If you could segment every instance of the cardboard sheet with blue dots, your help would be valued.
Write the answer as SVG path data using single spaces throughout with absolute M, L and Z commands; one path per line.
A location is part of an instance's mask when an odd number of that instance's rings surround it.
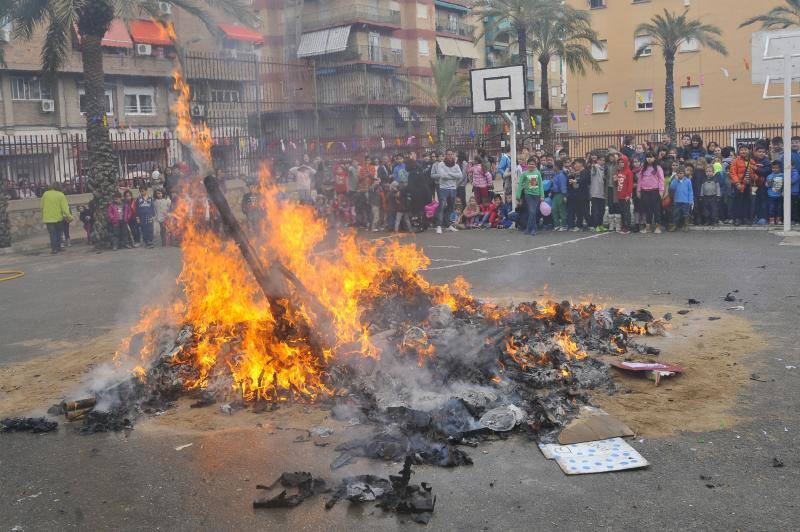
M 556 461 L 566 475 L 571 475 L 598 473 L 640 468 L 650 465 L 637 451 L 621 438 L 609 439 L 568 445 L 550 444 L 539 444 L 540 449 L 545 457 Z

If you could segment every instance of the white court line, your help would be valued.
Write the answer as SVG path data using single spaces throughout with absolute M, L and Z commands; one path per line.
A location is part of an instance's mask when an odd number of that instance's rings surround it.
M 462 263 L 469 262 L 465 260 L 451 259 L 428 259 L 432 262 L 447 262 L 458 263 Z
M 440 249 L 458 249 L 462 248 L 460 246 L 450 245 L 427 245 L 422 247 L 425 247 L 423 248 Z
M 502 259 L 525 254 L 533 252 L 574 243 L 590 239 L 598 238 L 612 233 L 601 233 L 593 235 L 565 241 L 537 247 L 530 249 L 517 251 L 512 253 L 489 257 L 484 257 L 462 263 L 439 266 L 428 268 L 426 271 L 449 269 L 469 266 L 473 264 Z

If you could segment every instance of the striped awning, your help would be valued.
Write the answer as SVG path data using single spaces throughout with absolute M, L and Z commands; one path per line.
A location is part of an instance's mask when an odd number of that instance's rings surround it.
M 470 42 L 457 39 L 442 37 L 436 37 L 437 44 L 442 55 L 463 58 L 473 59 L 477 60 L 479 56 L 476 46 Z
M 315 31 L 303 34 L 298 48 L 297 55 L 300 58 L 322 55 L 344 51 L 347 47 L 351 26 L 343 26 L 339 27 Z

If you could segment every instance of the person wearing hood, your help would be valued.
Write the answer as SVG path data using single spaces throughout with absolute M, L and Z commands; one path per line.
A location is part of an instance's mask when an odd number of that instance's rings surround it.
M 454 232 L 459 231 L 451 222 L 451 217 L 454 208 L 458 185 L 464 177 L 461 167 L 457 162 L 453 150 L 447 150 L 443 161 L 437 162 L 433 167 L 431 171 L 431 175 L 434 181 L 438 182 L 438 196 L 440 204 L 437 214 L 437 223 L 436 234 L 442 234 L 442 227 L 446 221 L 448 225 L 447 229 Z
M 631 210 L 630 201 L 633 193 L 634 183 L 634 178 L 629 163 L 629 159 L 623 154 L 614 154 L 615 161 L 610 166 L 610 173 L 606 174 L 610 177 L 610 186 L 608 194 L 609 201 L 611 204 L 610 211 L 610 230 L 626 235 L 630 233 L 631 221 Z

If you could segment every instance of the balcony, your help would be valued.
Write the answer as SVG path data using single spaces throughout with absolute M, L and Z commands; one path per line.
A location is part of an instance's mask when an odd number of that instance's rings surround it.
M 475 26 L 467 24 L 460 19 L 456 20 L 451 18 L 437 17 L 436 24 L 436 31 L 439 33 L 462 38 L 473 40 L 474 36 Z
M 345 72 L 339 71 L 331 75 L 318 75 L 318 103 L 322 105 L 406 105 L 410 103 L 413 97 L 412 91 L 413 87 L 409 84 L 406 76 L 392 75 L 369 71 L 350 70 Z
M 351 45 L 345 50 L 338 53 L 322 55 L 317 58 L 316 63 L 319 66 L 327 66 L 352 63 L 381 64 L 384 65 L 401 66 L 403 63 L 403 55 L 401 50 L 365 45 Z
M 400 12 L 379 8 L 372 6 L 356 4 L 332 8 L 319 7 L 317 11 L 305 14 L 303 18 L 303 31 L 311 31 L 324 28 L 356 23 L 399 30 L 401 22 Z

